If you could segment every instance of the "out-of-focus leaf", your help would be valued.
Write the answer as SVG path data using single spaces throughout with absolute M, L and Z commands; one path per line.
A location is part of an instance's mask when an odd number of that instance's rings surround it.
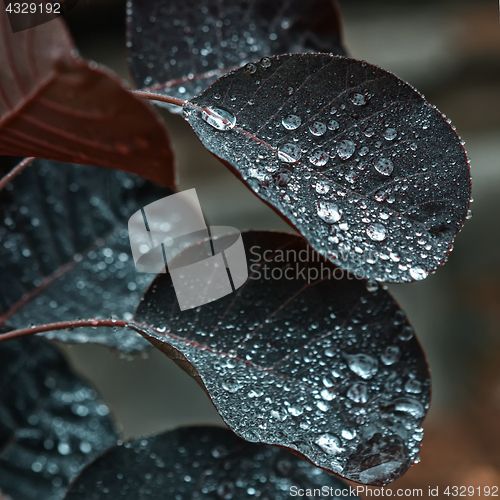
M 249 279 L 235 293 L 195 309 L 180 312 L 169 275 L 158 275 L 139 305 L 134 321 L 142 326 L 136 327 L 152 344 L 174 360 L 199 382 L 206 391 L 225 422 L 237 435 L 249 441 L 281 446 L 296 452 L 318 466 L 358 482 L 381 485 L 389 483 L 404 473 L 416 459 L 422 436 L 420 425 L 429 406 L 430 378 L 425 357 L 405 314 L 387 291 L 366 287 L 365 282 L 357 280 L 318 255 L 300 237 L 283 233 L 252 232 L 243 234 L 244 247 L 251 262 Z
M 342 481 L 279 449 L 263 445 L 246 443 L 227 430 L 215 427 L 191 427 L 169 432 L 146 439 L 139 439 L 122 444 L 109 451 L 84 470 L 72 486 L 65 498 L 69 500 L 96 500 L 109 496 L 113 498 L 170 499 L 207 499 L 246 500 L 251 497 L 263 500 L 287 500 L 294 491 L 321 488 L 327 489 L 332 498 L 357 498 Z
M 59 351 L 44 339 L 33 337 L 13 340 L 0 344 L 0 490 L 15 500 L 54 500 L 63 498 L 66 487 L 84 465 L 90 462 L 106 449 L 115 444 L 118 438 L 108 415 L 109 411 L 92 388 L 73 373 Z
M 258 195 L 304 235 L 313 248 L 344 269 L 357 269 L 364 278 L 386 282 L 405 282 L 423 279 L 443 264 L 466 217 L 470 196 L 470 173 L 466 153 L 455 131 L 438 110 L 431 106 L 410 86 L 392 74 L 361 61 L 324 54 L 296 54 L 272 57 L 268 68 L 259 64 L 235 71 L 221 78 L 200 96 L 193 99 L 184 106 L 186 118 L 207 149 L 220 158 Z
M 0 154 L 42 157 L 59 161 L 98 165 L 128 171 L 170 187 L 175 187 L 173 159 L 166 130 L 150 105 L 131 95 L 114 75 L 93 63 L 89 63 L 78 57 L 72 41 L 61 19 L 17 33 L 11 32 L 3 3 L 0 7 L 0 27 L 3 37 L 0 49 Z
M 346 53 L 341 43 L 342 32 L 340 12 L 336 0 L 311 0 L 306 2 L 299 0 L 204 0 L 200 1 L 164 0 L 132 0 L 128 8 L 128 44 L 130 51 L 129 60 L 133 76 L 138 87 L 184 99 L 188 99 L 202 92 L 221 75 L 254 60 L 272 55 L 293 52 L 329 52 L 342 55 Z M 174 113 L 181 110 L 175 106 L 168 106 Z M 268 64 L 266 58 L 261 64 Z
M 127 227 L 128 218 L 143 206 L 173 192 L 131 174 L 89 166 L 62 164 L 46 160 L 38 160 L 18 176 L 0 192 L 0 325 L 6 330 L 25 328 L 32 324 L 43 324 L 80 318 L 104 318 L 131 319 L 140 298 L 152 280 L 153 275 L 138 273 L 131 258 Z M 130 354 L 150 347 L 141 336 L 131 330 L 104 328 L 81 328 L 68 332 L 64 330 L 43 334 L 59 341 L 81 343 L 90 342 L 104 344 Z

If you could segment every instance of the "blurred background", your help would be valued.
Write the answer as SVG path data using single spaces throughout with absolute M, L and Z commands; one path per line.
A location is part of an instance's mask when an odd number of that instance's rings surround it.
M 423 282 L 389 287 L 407 313 L 427 353 L 433 376 L 433 398 L 430 412 L 424 424 L 425 432 L 420 463 L 393 484 L 392 488 L 423 488 L 441 486 L 441 495 L 445 486 L 500 486 L 500 261 L 498 257 L 500 242 L 500 37 L 499 6 L 496 1 L 464 0 L 384 0 L 340 0 L 344 22 L 345 44 L 351 55 L 392 71 L 418 89 L 434 105 L 450 118 L 464 140 L 470 157 L 473 180 L 473 217 L 458 236 L 447 265 Z M 94 383 L 120 423 L 125 438 L 150 434 L 184 425 L 222 422 L 206 395 L 193 380 L 162 354 L 152 351 L 148 359 L 122 359 L 118 354 L 96 346 L 62 346 L 79 372 Z M 214 224 L 235 226 L 240 229 L 275 229 L 290 230 L 280 218 L 253 195 L 223 166 L 203 148 L 182 118 L 160 110 L 169 129 L 180 175 L 180 189 L 196 188 L 209 221 Z M 121 0 L 81 0 L 67 18 L 81 55 L 108 66 L 130 82 L 125 47 L 125 2 Z

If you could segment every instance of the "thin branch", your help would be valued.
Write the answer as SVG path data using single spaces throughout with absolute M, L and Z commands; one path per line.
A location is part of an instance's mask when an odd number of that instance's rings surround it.
M 183 106 L 187 101 L 173 97 L 157 93 L 135 90 L 131 90 L 130 92 L 135 95 L 142 98 L 164 102 L 179 106 Z
M 52 331 L 85 327 L 126 327 L 129 323 L 124 320 L 87 319 L 87 320 L 70 321 L 60 322 L 42 325 L 11 331 L 4 334 L 0 334 L 0 342 L 13 339 L 45 332 Z
M 32 164 L 36 158 L 34 157 L 28 157 L 23 160 L 0 180 L 0 191 L 12 180 L 26 168 Z

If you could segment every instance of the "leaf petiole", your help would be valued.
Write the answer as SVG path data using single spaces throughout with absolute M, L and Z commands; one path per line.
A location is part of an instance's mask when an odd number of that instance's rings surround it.
M 149 92 L 145 91 L 135 90 L 130 90 L 131 93 L 137 96 L 145 99 L 159 101 L 164 102 L 178 106 L 183 106 L 187 101 L 173 97 L 162 94 Z

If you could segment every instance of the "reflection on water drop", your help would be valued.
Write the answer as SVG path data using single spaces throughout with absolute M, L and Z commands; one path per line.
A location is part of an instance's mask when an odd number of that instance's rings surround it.
M 392 128 L 387 128 L 384 133 L 384 138 L 387 140 L 393 140 L 396 138 L 397 134 L 397 133 L 396 129 Z
M 339 129 L 339 125 L 338 121 L 332 119 L 332 120 L 329 121 L 327 125 L 329 130 L 335 131 Z
M 355 383 L 350 386 L 347 392 L 347 397 L 356 403 L 360 403 L 365 404 L 368 400 L 368 390 L 366 384 L 362 383 Z
M 330 190 L 330 186 L 329 185 L 326 181 L 320 180 L 316 182 L 315 189 L 318 194 L 326 194 Z
M 401 352 L 399 347 L 395 345 L 391 345 L 386 347 L 381 356 L 381 359 L 384 364 L 389 366 L 395 363 L 399 360 Z
M 231 393 L 235 393 L 239 390 L 240 386 L 239 382 L 235 379 L 231 379 L 233 378 L 227 380 L 222 383 L 222 387 L 228 392 Z
M 368 280 L 366 283 L 366 290 L 372 293 L 378 290 L 379 286 L 377 282 L 372 280 Z
M 249 74 L 253 74 L 255 73 L 257 69 L 256 65 L 252 63 L 248 63 L 245 67 L 245 72 Z
M 373 357 L 366 354 L 361 353 L 359 354 L 349 354 L 345 355 L 349 368 L 357 375 L 364 379 L 370 379 L 377 373 L 378 369 L 378 365 L 377 360 Z
M 236 121 L 236 117 L 227 111 L 219 108 L 207 107 L 202 112 L 201 116 L 204 121 L 213 127 L 218 130 L 225 131 L 230 130 L 235 127 Z

